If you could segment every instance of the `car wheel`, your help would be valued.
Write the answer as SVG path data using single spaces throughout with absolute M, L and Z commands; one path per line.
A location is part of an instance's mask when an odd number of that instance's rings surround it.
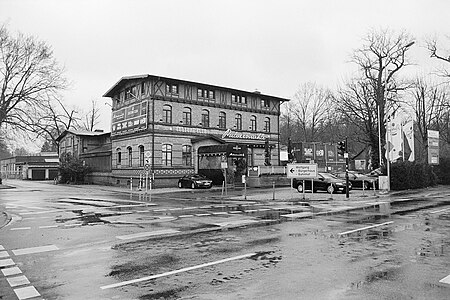
M 301 184 L 300 183 L 297 187 L 297 191 L 300 193 L 304 192 L 303 191 L 303 185 Z
M 182 183 L 180 182 L 178 182 L 178 187 L 181 188 L 182 188 Z
M 194 181 L 191 185 L 191 188 L 194 189 L 195 189 L 195 186 L 196 188 Z
M 334 192 L 334 186 L 331 184 L 327 186 L 327 191 L 329 194 L 333 194 Z

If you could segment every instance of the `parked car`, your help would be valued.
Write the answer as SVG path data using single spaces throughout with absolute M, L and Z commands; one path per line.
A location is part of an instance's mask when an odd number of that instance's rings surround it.
M 194 174 L 192 175 L 186 175 L 179 179 L 178 182 L 178 187 L 181 188 L 186 187 L 194 189 L 197 188 L 211 188 L 212 186 L 212 180 L 211 180 L 204 176 L 200 174 Z
M 373 189 L 374 184 L 376 189 L 378 188 L 378 177 L 374 176 L 368 176 L 358 172 L 354 171 L 348 171 L 349 180 L 352 184 L 353 189 L 354 188 L 363 188 L 363 185 L 365 190 Z M 344 171 L 340 172 L 332 173 L 337 177 L 343 179 L 345 182 L 346 178 L 346 175 Z
M 311 185 L 313 185 L 313 192 L 320 190 L 325 191 L 329 193 L 334 193 L 339 192 L 346 193 L 346 184 L 345 180 L 343 180 L 329 173 L 318 173 L 318 177 L 314 178 L 313 181 L 309 179 L 305 179 L 305 190 L 310 190 L 312 189 Z M 293 181 L 293 188 L 297 189 L 298 192 L 303 193 L 303 180 L 294 178 Z M 349 183 L 349 192 L 352 188 L 351 183 Z

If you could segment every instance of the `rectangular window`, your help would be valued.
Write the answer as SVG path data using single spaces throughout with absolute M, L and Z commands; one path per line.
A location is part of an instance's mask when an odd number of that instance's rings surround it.
M 224 112 L 220 112 L 219 117 L 219 128 L 221 129 L 225 129 L 226 127 L 226 113 Z
M 270 101 L 266 99 L 261 99 L 261 107 L 264 108 L 269 108 L 270 106 Z
M 191 125 L 192 120 L 191 119 L 191 110 L 189 109 L 185 109 L 187 110 L 183 111 L 183 117 L 182 121 L 183 125 Z
M 191 166 L 192 164 L 192 155 L 191 146 L 187 145 L 186 145 L 182 147 L 182 164 L 185 166 Z
M 234 94 L 232 94 L 232 103 L 233 103 L 237 105 L 247 105 L 247 97 L 245 96 Z
M 165 166 L 172 166 L 172 145 L 168 144 L 163 144 L 162 147 L 162 165 Z
M 166 94 L 173 94 L 178 95 L 179 91 L 178 86 L 177 84 L 166 84 Z

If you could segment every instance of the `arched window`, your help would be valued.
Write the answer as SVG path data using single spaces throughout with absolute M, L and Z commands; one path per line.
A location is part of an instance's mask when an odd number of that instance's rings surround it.
M 226 127 L 226 113 L 221 111 L 219 114 L 219 128 L 221 129 L 225 129 Z
M 236 130 L 242 130 L 242 115 L 240 114 L 236 114 L 235 119 L 235 126 Z
M 270 132 L 270 118 L 266 117 L 264 120 L 264 131 L 266 132 Z
M 172 145 L 168 144 L 163 144 L 162 147 L 162 165 L 165 166 L 172 166 Z
M 208 110 L 204 109 L 202 111 L 202 126 L 205 127 L 210 127 L 210 115 Z
M 257 120 L 256 116 L 252 115 L 250 119 L 250 128 L 248 128 L 252 131 L 256 131 L 257 129 Z
M 127 147 L 128 153 L 128 166 L 131 167 L 132 167 L 132 149 L 131 147 Z
M 163 108 L 163 112 L 162 121 L 165 123 L 171 124 L 172 122 L 172 107 L 169 105 L 164 105 Z
M 182 146 L 182 162 L 183 166 L 191 166 L 192 164 L 192 147 L 189 145 L 186 145 Z
M 191 108 L 186 107 L 183 109 L 182 124 L 187 125 L 191 125 L 192 121 L 192 117 Z
M 121 155 L 121 149 L 119 148 L 116 149 L 117 158 L 116 163 L 117 165 L 121 165 L 122 158 Z
M 138 147 L 139 151 L 139 165 L 140 167 L 144 166 L 144 147 L 145 146 L 141 145 Z

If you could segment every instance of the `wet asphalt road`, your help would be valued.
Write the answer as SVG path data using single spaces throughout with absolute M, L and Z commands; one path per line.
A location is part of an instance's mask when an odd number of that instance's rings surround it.
M 221 191 L 200 191 L 154 195 L 151 202 L 141 197 L 131 197 L 127 194 L 29 182 L 23 182 L 23 186 L 12 190 L 0 190 L 0 207 L 7 210 L 13 218 L 9 225 L 0 230 L 0 268 L 4 274 L 0 274 L 0 299 L 26 299 L 24 295 L 37 296 L 29 299 L 316 299 L 450 299 L 450 285 L 439 281 L 450 274 L 450 205 L 445 204 L 401 214 L 398 205 L 385 211 L 367 210 L 280 223 L 281 209 L 275 209 L 250 201 L 223 200 L 216 197 Z M 341 233 L 381 222 L 387 225 L 343 235 Z M 242 224 L 241 228 L 227 229 L 229 224 Z M 442 197 L 448 197 L 449 190 L 443 190 Z M 197 234 L 184 235 L 188 230 Z M 303 210 L 300 204 L 296 209 Z

